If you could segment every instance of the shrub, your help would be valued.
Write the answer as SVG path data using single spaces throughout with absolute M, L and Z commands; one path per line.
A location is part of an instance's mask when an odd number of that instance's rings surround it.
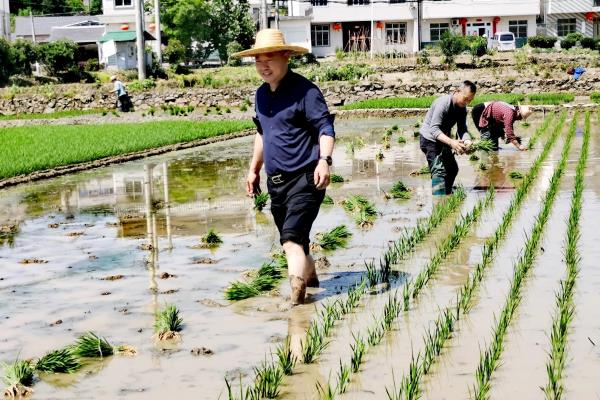
M 585 37 L 580 40 L 580 43 L 582 47 L 582 48 L 591 49 L 591 50 L 600 49 L 595 39 L 589 37 Z
M 169 40 L 169 42 L 165 49 L 163 53 L 164 58 L 171 64 L 177 64 L 181 63 L 184 59 L 186 54 L 186 47 L 177 39 L 174 38 Z
M 449 32 L 445 32 L 442 39 L 439 44 L 441 51 L 445 58 L 444 61 L 445 64 L 449 65 L 454 63 L 454 58 L 461 53 L 466 49 L 466 42 L 464 37 L 459 35 L 455 35 Z
M 10 76 L 13 74 L 14 70 L 12 62 L 11 52 L 11 48 L 9 42 L 2 38 L 0 38 L 0 60 L 8 60 L 8 62 L 4 61 L 0 62 L 0 85 L 5 85 L 8 81 Z
M 431 64 L 429 52 L 425 49 L 419 52 L 417 56 L 417 65 L 422 66 L 428 66 Z
M 576 42 L 574 43 L 581 41 L 583 38 L 584 37 L 582 33 L 578 32 L 573 32 L 571 33 L 567 34 L 566 39 Z
M 575 46 L 576 45 L 576 41 L 572 39 L 566 38 L 562 40 L 561 40 L 560 44 L 561 48 L 567 50 Z
M 233 42 L 228 43 L 226 49 L 228 57 L 228 63 L 226 63 L 230 66 L 241 66 L 242 63 L 240 58 L 232 58 L 231 55 L 235 53 L 243 50 L 243 48 L 241 44 L 236 41 L 231 41 Z
M 374 72 L 370 66 L 363 64 L 349 64 L 338 68 L 332 66 L 328 66 L 323 69 L 313 69 L 307 72 L 306 77 L 313 81 L 348 81 L 364 79 Z
M 483 37 L 479 36 L 467 36 L 466 40 L 468 45 L 469 52 L 470 52 L 474 61 L 475 61 L 477 57 L 481 57 L 487 53 L 487 39 Z
M 557 40 L 556 38 L 547 36 L 539 35 L 535 35 L 537 36 L 532 36 L 528 38 L 528 43 L 531 47 L 536 48 L 542 48 L 549 49 L 553 48 Z
M 59 73 L 73 71 L 77 68 L 77 55 L 78 47 L 76 43 L 68 40 L 59 40 L 56 41 L 45 43 L 40 46 L 40 57 L 44 64 L 49 75 L 53 76 L 57 76 Z
M 128 85 L 130 90 L 133 91 L 139 91 L 148 90 L 154 88 L 156 85 L 154 79 L 150 78 L 139 81 L 141 80 L 136 80 L 132 82 Z
M 95 71 L 99 71 L 100 69 L 100 65 L 98 59 L 94 58 L 90 58 L 92 59 L 88 59 L 84 64 L 84 71 L 88 72 Z
M 14 73 L 30 76 L 32 73 L 31 65 L 37 61 L 39 56 L 39 48 L 40 47 L 27 40 L 19 39 L 12 43 L 12 60 L 14 68 Z

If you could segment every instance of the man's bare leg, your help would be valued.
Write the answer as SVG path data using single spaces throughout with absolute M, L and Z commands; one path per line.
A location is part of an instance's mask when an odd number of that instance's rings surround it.
M 288 264 L 288 272 L 292 291 L 291 296 L 292 305 L 303 304 L 304 302 L 307 284 L 310 277 L 309 274 L 311 272 L 310 267 L 310 262 L 301 245 L 287 240 L 283 245 Z

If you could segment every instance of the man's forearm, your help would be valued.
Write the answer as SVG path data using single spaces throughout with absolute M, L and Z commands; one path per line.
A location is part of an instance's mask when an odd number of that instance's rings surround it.
M 326 135 L 321 135 L 319 142 L 320 146 L 320 157 L 325 157 L 330 156 L 332 155 L 335 141 L 334 137 Z
M 250 166 L 250 170 L 254 171 L 254 172 L 258 173 L 262 167 L 263 163 L 263 142 L 261 134 L 256 134 L 254 144 L 253 156 L 251 162 Z
M 439 141 L 451 147 L 454 140 L 445 134 L 443 133 L 439 133 L 439 134 L 437 137 L 437 141 Z

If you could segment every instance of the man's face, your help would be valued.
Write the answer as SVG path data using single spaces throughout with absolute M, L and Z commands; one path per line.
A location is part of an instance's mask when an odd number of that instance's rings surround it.
M 272 53 L 267 53 L 256 56 L 256 68 L 258 73 L 265 82 L 270 84 L 279 82 L 284 77 L 287 72 L 288 68 L 289 54 L 286 52 L 274 52 Z
M 471 91 L 468 87 L 466 87 L 459 90 L 454 93 L 454 103 L 460 107 L 464 108 L 468 106 L 474 98 L 475 95 Z

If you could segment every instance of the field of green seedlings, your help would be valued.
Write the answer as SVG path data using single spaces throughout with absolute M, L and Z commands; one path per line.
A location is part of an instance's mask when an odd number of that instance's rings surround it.
M 541 93 L 525 95 L 521 94 L 505 94 L 500 93 L 496 94 L 487 94 L 477 95 L 470 105 L 474 106 L 481 103 L 494 100 L 503 101 L 513 104 L 519 103 L 537 105 L 558 105 L 572 102 L 574 99 L 574 95 L 569 93 Z M 359 109 L 376 109 L 399 108 L 428 108 L 436 97 L 434 96 L 427 96 L 418 98 L 406 98 L 402 97 L 364 100 L 345 105 L 341 108 L 346 110 Z
M 204 139 L 252 128 L 254 125 L 249 121 L 234 121 L 204 122 L 178 121 L 164 121 L 133 124 L 70 125 L 13 127 L 0 129 L 0 179 L 3 179 L 40 170 L 100 159 L 104 157 L 120 155 L 171 144 Z
M 248 400 L 271 399 L 377 399 L 400 400 L 433 399 L 585 399 L 598 397 L 600 325 L 597 314 L 600 279 L 597 222 L 600 217 L 599 112 L 564 110 L 536 115 L 516 127 L 529 151 L 519 152 L 504 143 L 496 154 L 485 140 L 476 140 L 467 155 L 457 156 L 460 172 L 453 195 L 432 197 L 430 180 L 414 129 L 420 124 L 416 119 L 360 119 L 336 121 L 338 136 L 330 187 L 312 231 L 310 248 L 317 265 L 320 287 L 308 289 L 307 305 L 290 307 L 287 262 L 269 211 L 270 199 L 266 192 L 249 199 L 243 191 L 253 137 L 245 137 L 0 191 L 0 293 L 21 300 L 0 303 L 4 340 L 0 342 L 0 362 L 6 398 L 87 398 L 157 399 L 162 398 Z M 248 122 L 203 123 L 168 121 L 169 130 L 159 123 L 132 125 L 129 140 L 142 147 L 164 141 L 207 137 L 250 127 Z M 119 133 L 104 125 L 95 129 L 121 147 Z M 32 138 L 31 128 L 18 131 L 21 145 Z M 64 126 L 57 133 L 46 127 L 46 135 L 66 135 Z M 70 146 L 85 146 L 85 137 Z M 75 127 L 64 140 L 74 140 Z M 49 148 L 55 154 L 65 146 Z

